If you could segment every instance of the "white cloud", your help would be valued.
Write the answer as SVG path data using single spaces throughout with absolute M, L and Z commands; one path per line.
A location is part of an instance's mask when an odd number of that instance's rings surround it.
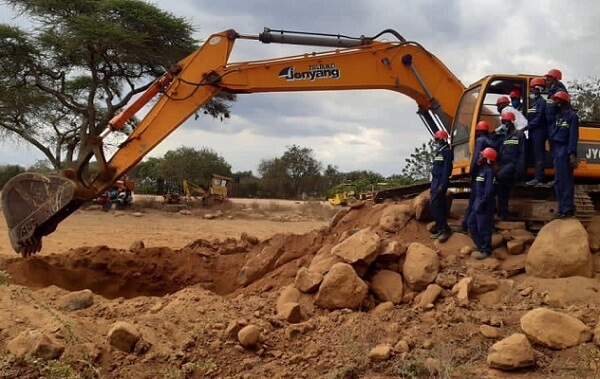
M 504 1 L 468 0 L 453 1 L 439 0 L 414 1 L 376 0 L 277 2 L 263 0 L 239 1 L 178 0 L 175 7 L 172 0 L 154 0 L 154 4 L 178 16 L 185 17 L 197 28 L 197 38 L 206 41 L 210 34 L 233 28 L 243 34 L 258 34 L 266 27 L 313 32 L 371 36 L 387 28 L 395 29 L 407 39 L 418 42 L 437 57 L 466 85 L 492 73 L 544 73 L 551 68 L 561 68 L 566 81 L 600 75 L 600 51 L 596 38 L 600 33 L 600 8 L 595 0 L 568 2 L 561 0 Z M 233 118 L 222 122 L 205 117 L 188 121 L 158 146 L 150 155 L 159 156 L 179 146 L 210 147 L 222 155 L 233 167 L 233 171 L 250 170 L 255 172 L 261 159 L 278 157 L 292 144 L 312 149 L 321 163 L 336 165 L 343 171 L 366 169 L 389 175 L 400 172 L 405 158 L 430 137 L 416 115 L 416 104 L 409 98 L 392 92 L 378 91 L 345 91 L 240 95 L 233 105 Z M 314 51 L 318 48 L 261 43 L 239 40 L 234 47 L 230 62 L 263 59 Z M 7 145 L 0 158 L 30 165 L 40 158 L 30 150 L 25 154 L 6 154 Z M 12 22 L 12 11 L 0 4 L 0 22 Z

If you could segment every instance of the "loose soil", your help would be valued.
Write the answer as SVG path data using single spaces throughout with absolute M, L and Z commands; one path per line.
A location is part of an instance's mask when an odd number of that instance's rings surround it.
M 499 339 L 488 339 L 478 332 L 481 325 L 498 326 L 501 339 L 519 331 L 519 319 L 526 311 L 542 305 L 572 314 L 593 328 L 600 308 L 600 283 L 596 278 L 534 279 L 520 273 L 508 275 L 497 267 L 505 256 L 479 263 L 458 253 L 466 241 L 456 234 L 442 247 L 430 241 L 426 223 L 410 220 L 402 230 L 389 234 L 377 228 L 386 205 L 365 204 L 350 211 L 334 225 L 330 223 L 336 210 L 325 204 L 250 200 L 236 204 L 218 211 L 193 208 L 183 213 L 147 208 L 104 213 L 95 207 L 79 210 L 59 225 L 58 231 L 45 238 L 42 253 L 23 260 L 12 251 L 5 232 L 0 233 L 0 270 L 0 294 L 0 378 L 407 378 L 550 378 L 600 377 L 600 353 L 592 342 L 562 351 L 554 351 L 536 346 L 536 367 L 511 373 L 489 369 L 486 363 L 487 349 Z M 351 234 L 366 227 L 374 228 L 386 241 L 419 242 L 437 250 L 441 260 L 441 273 L 451 280 L 477 274 L 503 280 L 498 289 L 474 297 L 468 306 L 459 306 L 446 288 L 433 307 L 418 311 L 413 304 L 416 294 L 406 290 L 404 301 L 383 312 L 371 312 L 378 303 L 372 294 L 359 310 L 325 310 L 313 305 L 311 295 L 302 295 L 302 321 L 294 324 L 277 316 L 276 304 L 282 290 L 293 283 L 299 268 L 306 267 L 321 249 L 329 249 Z M 7 353 L 7 344 L 25 330 L 39 330 L 66 348 L 59 361 L 44 361 L 28 357 L 16 358 Z M 121 321 L 131 323 L 143 336 L 128 354 L 111 346 L 106 337 L 113 324 Z M 267 262 L 261 275 L 246 285 L 239 284 L 240 270 L 252 259 L 272 248 L 284 251 L 275 262 Z M 65 295 L 85 289 L 93 291 L 93 305 L 84 309 L 68 312 L 58 306 Z M 260 344 L 244 348 L 230 332 L 230 325 L 257 325 L 261 333 Z M 393 349 L 390 357 L 380 362 L 369 361 L 368 352 L 380 343 L 393 345 L 405 340 L 411 351 Z M 555 305 L 544 303 L 550 293 Z M 2 217 L 0 229 L 7 230 Z

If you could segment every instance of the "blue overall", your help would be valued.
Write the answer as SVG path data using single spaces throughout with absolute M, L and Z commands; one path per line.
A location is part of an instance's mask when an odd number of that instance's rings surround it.
M 553 106 L 554 102 L 551 98 L 553 95 L 560 91 L 568 92 L 565 87 L 563 83 L 559 82 L 552 87 L 548 90 L 546 113 L 546 118 L 547 124 L 549 129 L 552 129 L 556 119 L 557 112 L 555 107 Z
M 554 127 L 550 132 L 549 138 L 552 142 L 554 147 L 555 173 L 555 192 L 558 203 L 558 214 L 570 214 L 574 213 L 574 184 L 573 169 L 570 164 L 568 156 L 577 154 L 577 146 L 579 135 L 579 117 L 572 109 L 568 108 L 566 110 L 557 114 Z
M 469 217 L 468 224 L 469 232 L 477 249 L 483 253 L 490 253 L 494 218 L 494 206 L 495 196 L 494 175 L 492 167 L 487 164 L 480 168 L 479 173 L 475 179 L 475 197 L 473 205 L 473 210 Z
M 554 86 L 548 89 L 548 95 L 546 101 L 546 113 L 545 111 L 546 118 L 546 122 L 548 134 L 550 134 L 554 127 L 556 120 L 557 109 L 554 106 L 554 102 L 551 98 L 554 94 L 560 91 L 568 92 L 562 82 L 557 82 Z M 551 150 L 550 153 L 552 157 L 554 157 L 554 149 L 553 142 L 549 137 L 550 146 Z
M 480 157 L 480 152 L 484 149 L 491 146 L 491 142 L 488 136 L 484 135 L 477 138 L 475 144 L 470 164 L 469 174 L 470 176 L 470 192 L 468 204 L 465 213 L 464 217 L 461 223 L 461 229 L 465 231 L 468 230 L 468 220 L 473 208 L 473 204 L 475 196 L 475 180 L 478 174 L 479 168 L 477 164 Z
M 450 229 L 447 223 L 447 207 L 446 194 L 449 184 L 449 178 L 452 170 L 453 158 L 453 153 L 449 146 L 446 144 L 438 148 L 434 159 L 431 172 L 432 176 L 430 191 L 430 212 L 432 217 L 436 224 L 435 229 L 440 232 Z
M 504 140 L 499 152 L 499 170 L 496 174 L 497 188 L 498 216 L 503 220 L 508 219 L 508 206 L 510 194 L 516 179 L 523 177 L 525 170 L 525 144 L 524 135 L 520 133 L 515 132 L 508 134 Z
M 535 171 L 534 178 L 541 182 L 544 176 L 545 149 L 545 145 L 548 135 L 548 128 L 546 120 L 546 100 L 541 96 L 539 96 L 531 102 L 527 112 L 528 125 L 525 129 L 529 131 L 528 145 L 528 149 L 532 152 Z

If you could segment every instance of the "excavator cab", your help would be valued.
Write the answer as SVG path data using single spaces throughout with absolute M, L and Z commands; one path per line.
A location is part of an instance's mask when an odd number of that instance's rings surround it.
M 213 174 L 209 188 L 209 193 L 206 199 L 207 205 L 220 204 L 225 204 L 228 200 L 228 192 L 227 185 L 233 178 L 217 174 Z
M 452 174 L 454 178 L 467 177 L 475 140 L 475 126 L 480 121 L 486 121 L 490 126 L 492 133 L 500 123 L 500 116 L 496 106 L 497 99 L 503 96 L 509 96 L 512 91 L 517 90 L 521 92 L 522 97 L 528 95 L 528 83 L 535 75 L 490 75 L 473 84 L 465 90 L 461 97 L 451 129 L 451 143 L 454 153 L 454 166 Z M 522 109 L 527 109 L 528 101 L 522 101 L 522 107 L 520 111 L 526 116 Z

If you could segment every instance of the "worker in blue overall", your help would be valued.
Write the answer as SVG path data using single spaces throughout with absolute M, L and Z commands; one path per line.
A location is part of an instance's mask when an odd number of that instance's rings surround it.
M 557 111 L 553 105 L 553 100 L 552 98 L 554 94 L 560 91 L 568 92 L 566 88 L 562 82 L 562 72 L 557 69 L 551 69 L 544 76 L 545 80 L 547 96 L 546 101 L 547 101 L 546 110 L 546 121 L 547 125 L 548 133 L 553 129 L 556 121 L 556 115 Z M 553 143 L 551 139 L 549 139 L 550 150 L 550 154 L 554 160 L 554 150 Z
M 516 181 L 524 178 L 525 170 L 525 138 L 524 134 L 516 130 L 514 123 L 515 117 L 512 112 L 506 112 L 501 115 L 501 121 L 500 132 L 505 132 L 506 134 L 498 155 L 498 170 L 496 174 L 497 188 L 497 209 L 499 218 L 504 221 L 508 219 L 508 205 L 511 192 Z
M 526 183 L 527 186 L 534 186 L 542 183 L 544 176 L 545 148 L 546 142 L 548 135 L 548 126 L 546 120 L 546 100 L 540 95 L 545 87 L 545 81 L 541 78 L 533 78 L 530 83 L 530 104 L 527 113 L 528 124 L 525 130 L 529 132 L 528 141 L 528 149 L 532 154 L 534 165 L 534 178 Z
M 435 223 L 430 235 L 431 239 L 436 239 L 440 242 L 446 242 L 452 234 L 452 232 L 447 222 L 447 215 L 448 211 L 447 204 L 446 195 L 449 185 L 449 179 L 451 174 L 453 162 L 453 153 L 448 143 L 449 134 L 443 130 L 439 130 L 434 135 L 436 150 L 431 173 L 432 177 L 430 191 L 430 212 Z
M 476 138 L 469 169 L 470 191 L 469 199 L 465 214 L 460 226 L 460 230 L 463 234 L 468 232 L 468 220 L 473 208 L 474 195 L 475 180 L 478 174 L 478 162 L 480 158 L 480 152 L 484 149 L 491 146 L 491 143 L 489 138 L 490 126 L 488 122 L 484 121 L 481 121 L 477 123 L 475 130 L 475 138 Z
M 553 106 L 552 96 L 556 93 L 560 91 L 568 92 L 566 88 L 562 82 L 562 74 L 560 70 L 556 69 L 551 69 L 545 75 L 545 82 L 548 96 L 547 96 L 546 119 L 549 128 L 552 128 L 554 124 L 556 115 L 556 110 Z
M 558 201 L 558 210 L 555 218 L 564 218 L 573 217 L 575 212 L 574 203 L 574 169 L 578 167 L 577 152 L 577 147 L 579 136 L 579 117 L 572 109 L 570 105 L 570 98 L 567 92 L 563 91 L 558 91 L 552 97 L 553 105 L 557 112 L 554 127 L 550 130 L 549 139 L 552 143 L 554 148 L 554 164 L 555 180 L 554 184 L 556 197 Z
M 489 147 L 482 150 L 479 156 L 477 175 L 475 179 L 473 210 L 469 216 L 468 227 L 470 235 L 476 247 L 471 255 L 477 259 L 484 259 L 490 256 L 492 248 L 491 244 L 493 230 L 495 202 L 495 194 L 494 174 L 492 166 L 497 158 L 497 153 L 493 148 Z

